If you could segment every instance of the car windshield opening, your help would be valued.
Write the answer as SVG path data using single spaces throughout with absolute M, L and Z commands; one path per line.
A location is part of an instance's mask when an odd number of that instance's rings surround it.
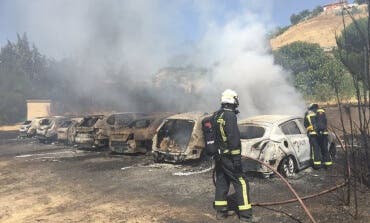
M 51 124 L 51 120 L 49 119 L 43 119 L 42 121 L 41 119 L 40 125 L 50 125 Z
M 100 117 L 86 117 L 88 118 L 84 118 L 80 125 L 80 126 L 85 127 L 91 127 L 96 123 L 99 118 Z
M 61 128 L 65 128 L 70 126 L 72 123 L 72 121 L 67 121 L 63 122 L 60 126 Z
M 151 122 L 152 121 L 148 119 L 144 119 L 142 120 L 138 120 L 134 122 L 133 127 L 137 129 L 145 128 L 149 127 L 149 126 Z
M 182 151 L 184 151 L 188 145 L 192 132 L 195 123 L 191 120 L 177 120 L 173 119 L 171 120 L 167 120 L 163 126 L 160 129 L 158 133 L 157 148 L 177 148 Z

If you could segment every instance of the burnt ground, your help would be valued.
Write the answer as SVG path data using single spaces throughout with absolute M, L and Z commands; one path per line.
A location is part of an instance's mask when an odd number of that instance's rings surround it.
M 161 164 L 153 164 L 150 156 L 132 156 L 112 155 L 107 151 L 83 151 L 61 145 L 48 145 L 40 144 L 31 139 L 19 140 L 15 132 L 0 132 L 0 222 L 178 222 L 217 222 L 212 206 L 214 190 L 211 171 L 197 174 L 185 175 L 200 169 L 198 163 L 191 163 L 183 165 Z M 356 221 L 351 215 L 353 210 L 343 205 L 341 201 L 343 189 L 305 202 L 318 222 L 370 222 L 370 191 L 362 188 L 363 192 L 359 195 L 360 211 L 360 218 Z M 308 169 L 299 173 L 296 178 L 288 180 L 301 196 L 312 194 L 328 188 L 343 181 L 341 175 L 343 171 L 339 161 L 328 171 L 323 170 L 315 171 Z M 249 176 L 252 202 L 277 201 L 293 198 L 278 178 L 266 179 Z M 254 215 L 262 217 L 261 222 L 309 222 L 298 202 L 286 205 L 265 207 L 254 207 Z M 238 222 L 236 216 L 231 216 L 225 222 Z

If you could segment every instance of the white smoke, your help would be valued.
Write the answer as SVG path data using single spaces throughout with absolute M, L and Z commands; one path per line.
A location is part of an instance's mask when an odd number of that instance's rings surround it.
M 304 103 L 302 98 L 296 91 L 289 81 L 289 74 L 280 67 L 274 64 L 273 57 L 268 50 L 270 50 L 266 36 L 268 31 L 265 25 L 257 21 L 255 15 L 246 13 L 242 16 L 236 17 L 222 26 L 211 25 L 199 45 L 201 54 L 194 62 L 200 62 L 199 66 L 205 63 L 208 67 L 213 66 L 214 80 L 213 86 L 220 91 L 224 89 L 229 88 L 236 90 L 239 93 L 242 116 L 246 116 L 262 114 L 301 114 Z
M 221 92 L 227 88 L 235 89 L 240 95 L 241 112 L 243 117 L 252 115 L 281 113 L 290 114 L 302 114 L 303 100 L 289 82 L 289 74 L 274 64 L 266 36 L 270 25 L 266 22 L 270 16 L 266 12 L 266 7 L 258 1 L 249 1 L 249 5 L 243 4 L 237 9 L 229 9 L 229 3 L 209 1 L 117 0 L 81 0 L 77 1 L 71 0 L 36 0 L 34 1 L 15 1 L 15 12 L 19 20 L 17 29 L 20 33 L 27 32 L 29 37 L 44 52 L 59 59 L 69 57 L 78 62 L 81 69 L 71 74 L 68 78 L 74 78 L 76 87 L 84 95 L 91 95 L 102 100 L 109 100 L 115 103 L 123 103 L 124 107 L 132 106 L 142 108 L 136 104 L 159 104 L 162 109 L 174 108 L 180 110 L 200 110 L 209 111 L 217 109 Z M 150 84 L 154 74 L 161 68 L 169 66 L 196 67 L 209 69 L 206 84 L 196 96 L 188 100 L 174 90 L 173 92 L 150 91 Z M 102 83 L 110 83 L 113 74 L 120 75 L 119 79 L 127 83 L 127 88 L 118 90 L 102 87 Z M 192 36 L 189 32 L 196 32 Z M 167 100 L 170 96 L 174 100 Z

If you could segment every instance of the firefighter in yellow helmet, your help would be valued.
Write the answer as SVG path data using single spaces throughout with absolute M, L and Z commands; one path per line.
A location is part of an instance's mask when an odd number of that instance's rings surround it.
M 219 154 L 216 160 L 216 188 L 214 206 L 217 212 L 217 219 L 223 219 L 227 217 L 228 213 L 228 208 L 227 195 L 229 191 L 230 183 L 233 184 L 237 200 L 239 217 L 241 222 L 258 222 L 259 219 L 252 217 L 252 208 L 249 197 L 249 186 L 242 171 L 241 154 L 241 147 L 240 134 L 237 123 L 237 117 L 236 115 L 238 112 L 237 108 L 239 104 L 239 99 L 237 94 L 234 90 L 227 89 L 222 93 L 221 102 L 221 109 L 214 114 L 215 123 L 217 123 L 216 128 L 217 142 Z
M 323 164 L 325 168 L 333 164 L 332 163 L 328 149 L 328 137 L 327 122 L 325 113 L 324 109 L 319 108 L 318 104 L 310 104 L 307 112 L 305 113 L 304 124 L 307 130 L 307 135 L 308 135 L 311 148 L 311 153 L 313 168 L 318 169 L 322 167 Z

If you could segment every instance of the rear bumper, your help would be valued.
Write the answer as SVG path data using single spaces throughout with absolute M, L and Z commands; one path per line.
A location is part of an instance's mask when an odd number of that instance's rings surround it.
M 37 134 L 36 137 L 39 141 L 40 140 L 44 141 L 48 140 L 52 141 L 57 139 L 57 135 L 55 134 L 51 135 L 47 135 Z
M 19 136 L 24 137 L 28 136 L 27 131 L 28 130 L 19 130 Z
M 266 167 L 255 161 L 250 159 L 242 159 L 242 162 L 243 172 L 257 172 L 265 174 L 271 174 L 274 172 L 272 171 Z M 269 164 L 273 164 L 271 163 L 266 163 Z
M 177 153 L 169 153 L 158 151 L 153 151 L 153 156 L 155 156 L 157 160 L 174 163 L 178 163 L 182 162 L 186 160 L 191 160 L 185 155 L 187 154 Z
M 118 153 L 125 153 L 129 151 L 130 150 L 128 145 L 127 142 L 121 141 L 111 141 L 110 143 L 110 147 L 111 151 Z
M 110 147 L 111 151 L 113 151 L 117 153 L 121 153 L 130 154 L 142 152 L 143 153 L 147 152 L 147 150 L 145 147 L 141 146 L 139 146 L 135 140 L 130 140 L 126 141 L 110 141 Z
M 91 134 L 77 134 L 75 138 L 75 143 L 81 146 L 88 147 L 92 147 L 94 144 L 94 140 L 95 142 L 93 135 Z
M 63 133 L 58 133 L 57 136 L 58 140 L 65 141 L 69 140 L 68 139 L 67 135 Z

